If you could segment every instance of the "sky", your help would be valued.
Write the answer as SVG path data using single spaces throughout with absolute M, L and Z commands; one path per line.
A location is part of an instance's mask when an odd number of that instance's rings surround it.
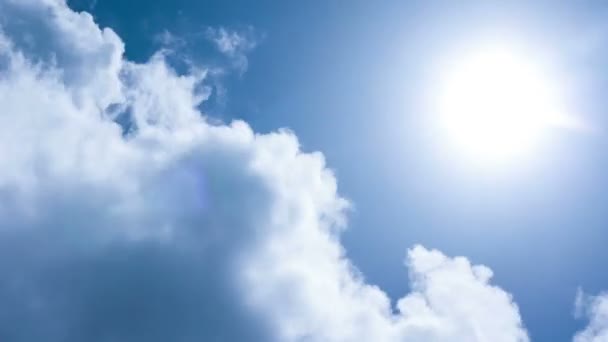
M 209 341 L 553 341 L 608 342 L 608 278 L 605 269 L 608 216 L 605 211 L 608 123 L 604 112 L 608 75 L 603 66 L 608 52 L 607 5 L 599 1 L 560 2 L 436 1 L 308 1 L 304 2 L 155 0 L 0 0 L 0 341 L 98 342 Z M 482 51 L 495 44 L 512 47 L 551 75 L 550 85 L 559 89 L 558 101 L 574 124 L 547 128 L 540 143 L 523 156 L 495 163 L 480 155 L 469 156 L 438 127 L 436 108 L 447 73 L 465 62 L 469 51 Z M 526 89 L 525 79 L 500 94 Z M 469 73 L 454 87 L 463 88 L 476 75 Z M 473 102 L 484 103 L 484 95 L 474 93 Z

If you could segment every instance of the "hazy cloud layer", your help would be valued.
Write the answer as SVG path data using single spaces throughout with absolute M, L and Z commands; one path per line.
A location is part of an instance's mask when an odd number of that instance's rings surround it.
M 72 12 L 62 0 L 0 0 L 0 329 L 0 341 L 135 341 L 460 341 L 528 341 L 517 308 L 508 293 L 490 283 L 492 273 L 487 267 L 472 265 L 465 257 L 449 258 L 438 251 L 416 246 L 407 252 L 406 264 L 413 291 L 398 301 L 394 308 L 384 291 L 366 282 L 345 256 L 339 238 L 349 203 L 337 194 L 336 180 L 320 153 L 301 153 L 294 133 L 284 130 L 268 134 L 255 134 L 245 122 L 236 121 L 228 125 L 211 125 L 196 108 L 208 95 L 201 83 L 207 74 L 203 69 L 181 77 L 168 66 L 161 52 L 142 65 L 125 60 L 123 41 L 110 29 L 100 29 L 89 14 Z M 226 53 L 239 47 L 224 42 Z

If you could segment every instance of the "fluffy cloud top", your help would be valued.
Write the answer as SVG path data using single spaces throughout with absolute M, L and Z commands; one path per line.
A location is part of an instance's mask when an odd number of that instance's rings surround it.
M 159 53 L 142 65 L 123 59 L 124 43 L 111 29 L 100 29 L 89 14 L 72 12 L 63 0 L 0 0 L 0 255 L 0 341 L 134 341 L 478 341 L 528 341 L 516 306 L 506 292 L 490 284 L 492 273 L 487 267 L 471 265 L 465 257 L 450 258 L 437 251 L 418 246 L 409 250 L 406 262 L 413 291 L 397 301 L 395 307 L 381 289 L 367 283 L 345 256 L 338 237 L 344 226 L 348 202 L 337 194 L 336 180 L 320 153 L 301 153 L 295 134 L 284 130 L 268 134 L 255 134 L 244 121 L 214 126 L 195 108 L 206 99 L 203 70 L 179 76 Z

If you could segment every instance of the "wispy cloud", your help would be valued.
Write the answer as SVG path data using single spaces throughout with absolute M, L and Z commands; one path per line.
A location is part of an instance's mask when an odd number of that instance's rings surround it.
M 162 46 L 166 48 L 180 48 L 186 46 L 186 40 L 174 34 L 165 28 L 164 30 L 154 36 L 154 40 Z
M 217 28 L 207 28 L 205 35 L 208 39 L 214 43 L 217 49 L 231 60 L 234 67 L 238 69 L 242 73 L 248 68 L 248 61 L 247 54 L 255 48 L 259 42 L 260 38 L 253 28 L 249 27 L 243 30 L 233 30 L 222 27 Z

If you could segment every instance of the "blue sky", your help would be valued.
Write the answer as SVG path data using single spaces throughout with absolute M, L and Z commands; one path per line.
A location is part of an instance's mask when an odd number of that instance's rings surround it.
M 259 330 L 247 311 L 230 301 L 235 250 L 252 250 L 258 263 L 243 268 L 257 271 L 269 255 L 252 225 L 276 204 L 300 213 L 285 225 L 308 226 L 306 201 L 289 202 L 303 193 L 311 198 L 320 215 L 340 221 L 342 196 L 353 204 L 346 212 L 348 223 L 337 244 L 326 242 L 302 246 L 285 239 L 285 249 L 340 249 L 364 277 L 364 286 L 377 285 L 390 299 L 393 313 L 403 295 L 420 292 L 432 304 L 432 286 L 408 281 L 407 263 L 411 279 L 431 279 L 421 260 L 428 257 L 413 245 L 440 250 L 449 266 L 456 255 L 492 269 L 492 283 L 513 297 L 485 313 L 509 318 L 516 303 L 523 326 L 511 319 L 503 336 L 495 325 L 472 318 L 488 335 L 476 335 L 479 341 L 521 341 L 520 328 L 534 341 L 568 341 L 591 322 L 597 339 L 584 334 L 577 342 L 604 341 L 608 300 L 598 294 L 608 288 L 606 237 L 606 145 L 605 93 L 608 77 L 603 66 L 607 51 L 606 6 L 600 2 L 557 4 L 550 2 L 418 2 L 312 1 L 297 3 L 262 1 L 170 1 L 68 0 L 71 10 L 90 12 L 97 26 L 111 28 L 126 50 L 122 56 L 115 39 L 104 36 L 104 44 L 71 52 L 69 46 L 79 46 L 71 31 L 47 18 L 43 8 L 62 1 L 29 1 L 22 8 L 10 0 L 0 0 L 0 26 L 15 46 L 8 55 L 16 66 L 16 50 L 30 59 L 78 80 L 59 79 L 78 112 L 89 113 L 95 107 L 113 120 L 111 107 L 138 128 L 134 140 L 104 140 L 109 133 L 94 133 L 102 146 L 125 144 L 125 152 L 89 147 L 121 171 L 106 177 L 120 184 L 106 185 L 104 177 L 80 165 L 73 172 L 65 158 L 83 154 L 58 142 L 62 157 L 40 151 L 50 163 L 35 184 L 66 184 L 68 195 L 52 186 L 25 186 L 0 172 L 1 218 L 7 227 L 64 227 L 59 238 L 40 228 L 39 236 L 0 230 L 6 246 L 32 243 L 52 256 L 43 268 L 38 253 L 10 252 L 24 259 L 24 279 L 51 279 L 49 288 L 35 288 L 0 312 L 0 336 L 23 342 L 52 332 L 55 340 L 130 341 L 216 339 L 224 342 L 258 334 L 260 340 L 343 341 L 353 340 L 308 322 L 319 316 L 290 296 L 269 299 L 263 290 L 244 302 L 262 300 L 260 319 L 270 326 L 301 326 L 302 332 Z M 438 61 L 482 40 L 517 42 L 541 52 L 544 62 L 559 74 L 574 112 L 589 130 L 556 132 L 543 149 L 521 163 L 485 168 L 457 154 L 445 153 L 446 138 L 427 126 L 432 115 L 425 107 Z M 176 139 L 165 138 L 146 126 L 180 127 L 193 118 L 180 114 L 186 100 L 218 127 L 230 127 L 231 134 L 213 133 L 199 142 L 196 130 L 178 133 L 192 140 L 192 155 Z M 155 224 L 178 237 L 167 245 L 150 238 L 121 238 L 91 256 L 77 247 L 118 239 L 106 231 L 119 226 L 136 236 L 147 236 Z M 30 294 L 66 297 L 60 304 L 47 303 L 66 323 L 44 323 L 44 315 L 18 311 Z M 460 334 L 444 335 L 431 330 L 400 335 L 376 335 L 364 330 L 359 336 L 400 336 L 415 341 L 447 341 L 471 339 L 465 323 Z M 90 235 L 71 231 L 87 224 L 86 216 L 123 199 L 126 203 L 117 219 L 112 208 Z M 126 328 L 105 316 L 117 307 L 100 303 L 122 301 L 125 312 L 151 312 Z M 113 70 L 104 54 L 106 45 L 121 60 L 120 73 L 101 84 L 87 84 L 106 76 L 90 76 L 82 70 Z M 281 166 L 284 154 L 294 154 L 297 161 L 278 171 L 268 166 L 251 177 L 247 161 L 268 158 Z M 336 177 L 338 194 L 326 195 L 333 183 L 324 179 L 325 169 L 302 160 L 319 150 Z M 264 142 L 239 143 L 247 133 L 226 124 L 243 119 Z M 40 203 L 42 215 L 32 223 L 14 198 Z M 87 272 L 104 276 L 117 292 L 104 299 Z M 271 281 L 273 274 L 255 284 L 290 293 L 289 278 Z M 22 143 L 28 146 L 35 137 L 53 147 L 57 137 L 24 130 Z M 81 308 L 72 302 L 90 302 L 94 305 L 85 323 L 73 318 Z M 581 295 L 589 313 L 575 319 L 575 299 L 580 288 L 588 295 Z M 215 41 L 223 32 L 239 40 L 227 53 Z M 0 104 L 18 114 L 38 110 L 0 98 Z M 171 154 L 166 169 L 152 157 L 140 167 L 139 154 L 158 156 Z M 47 46 L 26 43 L 28 34 L 35 42 L 46 33 L 60 37 Z M 7 162 L 26 175 L 34 167 L 16 157 Z M 455 326 L 468 319 L 434 308 Z M 148 189 L 133 198 L 114 188 L 129 188 Z M 176 292 L 159 303 L 151 304 L 144 297 Z M 275 300 L 307 315 L 297 315 L 269 304 Z M 19 279 L 8 263 L 0 262 L 7 279 Z M 118 93 L 107 101 L 96 92 L 107 87 Z M 316 174 L 324 182 L 319 190 L 314 180 L 291 180 Z M 445 292 L 469 301 L 456 285 Z M 32 122 L 14 124 L 19 128 L 46 121 L 32 114 Z M 70 274 L 77 278 L 77 293 L 70 296 Z M 61 241 L 47 246 L 38 237 L 48 235 Z M 165 307 L 184 319 L 165 320 Z M 147 336 L 136 326 L 159 325 Z M 4 153 L 10 156 L 9 138 L 0 140 Z M 150 292 L 131 290 L 148 283 L 155 283 Z M 296 135 L 302 152 L 288 150 Z M 46 52 L 58 56 L 56 64 L 45 60 Z M 78 225 L 65 224 L 76 211 Z M 25 328 L 10 328 L 21 316 Z M 193 244 L 206 252 L 188 254 Z M 10 292 L 0 290 L 0 298 L 11 298 Z M 186 190 L 203 187 L 202 195 Z M 20 75 L 14 66 L 4 73 Z M 290 265 L 301 265 L 290 253 Z M 183 86 L 187 95 L 172 91 Z M 173 334 L 184 327 L 182 338 Z M 58 199 L 57 207 L 45 204 Z M 158 91 L 157 84 L 171 84 Z M 153 279 L 171 278 L 159 284 Z M 206 227 L 201 233 L 191 227 Z M 313 225 L 324 226 L 323 218 Z
M 552 155 L 537 157 L 539 166 L 513 174 L 481 174 L 462 165 L 432 159 L 417 126 L 415 104 L 429 59 L 492 31 L 504 31 L 559 49 L 575 42 L 585 33 L 601 29 L 605 8 L 600 4 L 482 4 L 475 2 L 457 6 L 439 2 L 428 4 L 397 2 L 348 4 L 311 2 L 302 4 L 195 2 L 120 3 L 106 0 L 97 4 L 93 12 L 101 23 L 115 28 L 127 42 L 127 55 L 143 60 L 156 48 L 152 37 L 163 29 L 185 37 L 208 26 L 253 27 L 265 37 L 250 55 L 250 68 L 243 76 L 227 79 L 228 97 L 222 118 L 243 118 L 261 132 L 286 126 L 296 132 L 306 150 L 321 150 L 327 157 L 329 166 L 337 172 L 341 192 L 357 205 L 344 239 L 347 252 L 368 279 L 388 290 L 394 298 L 406 291 L 401 270 L 404 246 L 420 243 L 454 254 L 467 256 L 492 267 L 500 284 L 514 293 L 532 337 L 545 341 L 566 339 L 579 325 L 572 317 L 574 296 L 579 285 L 593 294 L 604 288 L 608 278 L 600 271 L 607 256 L 603 241 L 607 217 L 604 213 L 603 136 L 566 136 Z M 578 77 L 591 64 L 598 64 L 588 79 L 578 81 L 594 90 L 606 81 L 597 56 L 605 49 L 601 44 L 593 53 L 573 62 L 567 59 L 579 56 L 558 55 L 567 71 Z M 598 101 L 591 114 L 598 126 L 603 119 L 601 95 L 585 94 L 581 101 Z M 210 59 L 196 46 L 205 42 L 193 42 L 191 58 Z

